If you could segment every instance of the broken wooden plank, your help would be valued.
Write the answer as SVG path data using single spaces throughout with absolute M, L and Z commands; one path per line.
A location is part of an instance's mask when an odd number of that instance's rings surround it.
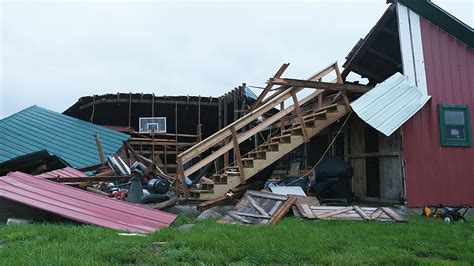
M 293 206 L 296 201 L 296 198 L 291 196 L 290 196 L 286 202 L 283 205 L 274 215 L 270 220 L 268 223 L 269 224 L 275 224 L 283 218 L 287 213 L 289 209 Z
M 361 208 L 357 206 L 353 206 L 353 209 L 365 220 L 372 220 L 369 215 L 366 214 Z
M 236 220 L 241 222 L 244 223 L 250 224 L 252 223 L 248 220 L 238 215 L 234 214 L 230 213 L 232 214 L 227 214 Z
M 265 97 L 271 89 L 273 86 L 273 84 L 267 84 L 267 85 L 257 98 L 255 102 L 252 105 L 250 109 L 251 109 L 251 111 L 255 110 L 262 102 Z M 276 78 L 277 78 L 281 77 L 283 73 L 287 68 L 289 65 L 289 63 L 284 63 L 279 69 L 274 76 Z
M 353 209 L 352 205 L 351 207 L 345 207 L 340 209 L 334 210 L 324 213 L 318 215 L 314 215 L 319 219 L 323 219 L 326 218 L 339 214 L 352 210 L 354 210 Z
M 252 197 L 248 195 L 246 195 L 247 199 L 248 199 L 250 204 L 259 212 L 263 215 L 268 216 L 270 215 L 261 207 L 260 207 Z
M 383 207 L 381 208 L 389 217 L 398 222 L 405 222 L 405 219 L 404 219 L 399 215 L 396 213 L 391 209 L 386 207 Z

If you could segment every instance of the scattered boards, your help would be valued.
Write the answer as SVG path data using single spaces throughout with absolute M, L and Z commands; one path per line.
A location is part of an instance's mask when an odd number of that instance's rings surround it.
M 235 205 L 234 209 L 228 212 L 219 222 L 222 223 L 232 223 L 255 224 L 274 224 L 284 217 L 288 211 L 296 202 L 296 197 L 281 195 L 265 192 L 248 190 L 239 202 Z
M 405 222 L 405 219 L 391 209 L 386 207 L 381 207 L 377 208 L 373 207 L 344 206 L 315 206 L 308 204 L 296 204 L 296 206 L 303 217 L 309 219 L 314 219 L 318 220 L 325 219 L 356 220 L 379 221 L 386 221 Z

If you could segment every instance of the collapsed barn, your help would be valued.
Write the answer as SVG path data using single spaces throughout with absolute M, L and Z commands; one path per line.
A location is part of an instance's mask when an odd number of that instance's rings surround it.
M 176 217 L 161 213 L 149 213 L 157 223 L 150 227 L 132 223 L 129 211 L 121 227 L 108 216 L 100 216 L 108 201 L 101 202 L 101 208 L 93 208 L 95 198 L 74 190 L 67 190 L 85 198 L 86 209 L 79 202 L 75 213 L 68 208 L 57 208 L 58 202 L 52 193 L 41 197 L 44 191 L 61 191 L 58 182 L 134 203 L 155 203 L 152 208 L 161 209 L 177 203 L 198 203 L 198 209 L 203 210 L 244 196 L 223 221 L 271 224 L 282 218 L 289 209 L 307 218 L 318 219 L 337 213 L 345 217 L 369 220 L 401 220 L 388 209 L 349 207 L 315 207 L 321 204 L 350 205 L 354 202 L 376 205 L 399 204 L 415 207 L 433 204 L 474 204 L 472 173 L 474 169 L 471 125 L 474 118 L 470 110 L 474 104 L 472 94 L 474 72 L 473 29 L 428 1 L 394 1 L 367 35 L 357 43 L 347 56 L 342 71 L 336 61 L 305 79 L 282 78 L 289 64 L 282 64 L 257 97 L 245 83 L 220 97 L 182 96 L 158 96 L 140 93 L 117 93 L 82 97 L 62 114 L 34 106 L 1 120 L 0 175 L 0 196 L 84 222 L 145 232 L 170 224 Z M 32 201 L 23 195 L 28 190 L 34 190 L 42 200 Z M 68 195 L 61 194 L 63 201 L 76 204 Z M 102 218 L 77 215 L 91 213 Z M 267 192 L 250 191 L 263 189 Z

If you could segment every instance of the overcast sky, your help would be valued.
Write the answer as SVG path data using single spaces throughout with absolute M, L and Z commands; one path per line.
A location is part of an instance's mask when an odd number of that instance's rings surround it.
M 357 41 L 366 35 L 388 6 L 384 1 L 327 1 L 306 2 L 195 2 L 89 2 L 64 3 L 52 2 L 0 2 L 0 21 L 1 25 L 0 46 L 0 119 L 35 104 L 61 113 L 83 96 L 122 92 L 135 92 L 154 93 L 158 95 L 188 95 L 219 96 L 244 82 L 249 85 L 264 86 L 267 79 L 272 76 L 282 63 L 290 62 L 284 77 L 304 78 L 321 68 L 336 60 L 342 65 L 345 57 Z M 472 26 L 474 19 L 473 0 L 459 1 L 433 1 Z

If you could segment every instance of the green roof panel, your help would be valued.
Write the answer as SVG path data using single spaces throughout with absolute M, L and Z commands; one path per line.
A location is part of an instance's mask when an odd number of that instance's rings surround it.
M 58 113 L 35 105 L 21 111 L 1 120 L 0 121 L 0 163 L 19 156 L 45 149 L 51 154 L 57 155 L 66 161 L 72 166 L 78 168 L 98 163 L 100 160 L 95 140 L 95 133 L 99 134 L 102 147 L 105 156 L 112 155 L 120 149 L 124 141 L 128 139 L 128 135 L 97 125 Z

